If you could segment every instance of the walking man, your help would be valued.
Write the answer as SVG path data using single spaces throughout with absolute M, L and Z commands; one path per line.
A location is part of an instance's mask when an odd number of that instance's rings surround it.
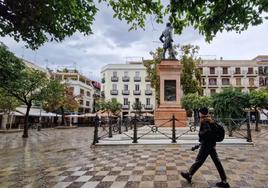
M 191 182 L 192 177 L 196 171 L 200 168 L 205 161 L 208 156 L 209 155 L 210 155 L 220 175 L 222 181 L 217 183 L 216 182 L 216 186 L 224 188 L 228 188 L 230 187 L 228 182 L 226 181 L 227 179 L 225 172 L 216 151 L 215 125 L 213 123 L 210 115 L 208 115 L 208 110 L 205 106 L 199 109 L 200 115 L 200 122 L 201 122 L 199 134 L 200 148 L 200 149 L 195 162 L 187 173 L 181 172 L 182 177 L 186 179 L 189 182 Z

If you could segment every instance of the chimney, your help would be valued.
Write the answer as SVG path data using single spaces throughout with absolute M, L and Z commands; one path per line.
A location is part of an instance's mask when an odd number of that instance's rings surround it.
M 221 58 L 220 56 L 220 60 L 223 60 L 222 56 Z

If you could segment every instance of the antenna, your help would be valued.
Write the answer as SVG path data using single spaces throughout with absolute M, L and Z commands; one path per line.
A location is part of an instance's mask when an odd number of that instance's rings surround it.
M 45 59 L 47 66 L 46 64 L 46 68 L 48 68 L 48 59 Z

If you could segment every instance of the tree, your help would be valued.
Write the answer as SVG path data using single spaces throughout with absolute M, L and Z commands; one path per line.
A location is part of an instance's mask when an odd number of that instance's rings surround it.
M 28 0 L 20 1 L 4 0 L 0 2 L 0 15 L 1 19 L 0 28 L 0 35 L 4 36 L 8 35 L 14 38 L 17 42 L 21 40 L 27 43 L 27 48 L 36 49 L 46 42 L 56 40 L 54 41 L 61 42 L 68 36 L 72 36 L 77 31 L 87 35 L 92 34 L 91 26 L 98 9 L 97 9 L 93 0 L 70 0 L 66 1 L 58 0 L 40 0 L 36 1 Z
M 130 29 L 137 29 L 138 27 L 145 28 L 146 15 L 151 15 L 151 19 L 152 23 L 154 20 L 158 23 L 163 23 L 164 15 L 169 15 L 169 21 L 173 24 L 174 30 L 176 34 L 181 34 L 184 28 L 192 25 L 194 28 L 199 30 L 199 33 L 206 36 L 205 40 L 210 43 L 219 31 L 235 31 L 240 33 L 242 31 L 247 30 L 250 25 L 255 26 L 262 24 L 264 19 L 262 13 L 268 12 L 268 2 L 264 0 L 255 1 L 251 0 L 236 1 L 226 0 L 221 1 L 215 0 L 181 0 L 179 1 L 171 0 L 165 9 L 160 0 L 156 1 L 136 1 L 132 0 L 128 1 L 120 0 L 115 2 L 114 0 L 101 0 L 109 2 L 115 13 L 114 16 L 121 20 L 124 19 L 129 23 L 133 23 Z M 268 20 L 268 17 L 264 18 Z
M 4 124 L 10 124 L 10 128 L 11 130 L 12 122 L 10 122 L 10 117 L 11 111 L 15 111 L 17 109 L 15 108 L 21 105 L 21 104 L 15 97 L 11 96 L 4 92 L 5 91 L 0 90 L 0 109 L 5 113 L 3 114 L 7 114 L 7 122 Z
M 135 101 L 132 105 L 132 107 L 136 112 L 137 115 L 138 113 L 139 117 L 142 113 L 142 109 L 143 109 L 145 105 L 143 104 L 139 101 Z
M 116 98 L 111 98 L 111 99 L 107 101 L 108 110 L 114 115 L 115 115 L 119 114 L 117 113 L 120 112 L 122 108 L 122 104 L 119 102 L 118 102 Z
M 254 90 L 250 93 L 249 97 L 249 101 L 250 105 L 254 108 L 256 117 L 255 131 L 259 131 L 258 126 L 259 116 L 258 109 L 265 108 L 263 109 L 267 109 L 268 105 L 268 93 L 266 89 L 261 89 L 259 90 Z
M 201 73 L 197 67 L 197 66 L 200 62 L 200 59 L 196 60 L 194 58 L 197 53 L 199 49 L 199 47 L 198 46 L 194 46 L 189 44 L 190 45 L 184 45 L 180 47 L 180 45 L 174 45 L 174 50 L 176 55 L 181 57 L 180 62 L 180 64 L 184 65 L 184 69 L 183 69 L 181 77 L 181 81 L 182 89 L 185 95 L 189 93 L 194 93 L 198 92 L 200 95 L 202 90 L 201 86 L 202 82 L 201 77 Z M 160 101 L 160 77 L 157 75 L 156 66 L 161 64 L 162 58 L 163 49 L 162 48 L 158 48 L 157 47 L 156 52 L 150 52 L 150 53 L 153 57 L 153 59 L 144 62 L 144 66 L 146 67 L 147 73 L 151 83 L 151 87 L 154 88 L 156 94 L 156 98 L 159 105 Z M 180 53 L 175 50 L 179 49 Z
M 81 99 L 82 101 L 82 96 L 78 95 L 74 95 L 73 90 L 70 89 L 66 83 L 61 83 L 59 78 L 51 81 L 48 85 L 46 89 L 44 106 L 43 108 L 47 111 L 54 112 L 57 110 L 59 110 L 62 116 L 62 121 L 66 127 L 67 123 L 65 117 L 65 112 L 69 110 L 77 110 L 79 107 L 79 103 Z
M 194 112 L 194 123 L 197 124 L 198 122 L 198 112 L 199 108 L 200 108 L 204 106 L 208 107 L 210 103 L 210 99 L 206 96 L 202 97 L 200 96 L 196 93 L 190 93 L 188 94 L 182 98 L 182 108 L 183 108 L 188 112 L 193 110 Z
M 226 88 L 222 91 L 218 93 L 215 93 L 211 98 L 211 106 L 214 108 L 213 113 L 215 118 L 221 118 L 222 121 L 226 126 L 228 130 L 230 136 L 232 136 L 232 133 L 236 128 L 233 123 L 233 122 L 230 121 L 230 118 L 242 118 L 245 111 L 245 108 L 249 107 L 249 96 L 247 93 L 241 92 L 239 88 L 235 88 L 231 87 L 230 88 Z

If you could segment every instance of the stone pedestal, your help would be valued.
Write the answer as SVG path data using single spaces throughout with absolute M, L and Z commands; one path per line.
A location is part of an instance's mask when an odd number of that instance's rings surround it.
M 180 120 L 180 122 L 176 121 L 175 122 L 175 126 L 178 127 L 185 127 L 186 125 L 186 112 L 181 106 L 181 102 L 180 95 L 181 97 L 180 82 L 180 76 L 182 72 L 183 66 L 184 65 L 180 65 L 178 60 L 162 60 L 161 64 L 156 67 L 157 68 L 157 72 L 160 77 L 160 105 L 158 109 L 156 109 L 155 118 L 156 119 L 155 124 L 157 127 L 160 123 L 161 126 L 162 127 L 172 127 L 172 121 L 163 125 L 161 125 L 162 124 L 168 121 L 166 120 L 156 120 L 159 119 L 171 119 L 174 113 L 176 119 Z

